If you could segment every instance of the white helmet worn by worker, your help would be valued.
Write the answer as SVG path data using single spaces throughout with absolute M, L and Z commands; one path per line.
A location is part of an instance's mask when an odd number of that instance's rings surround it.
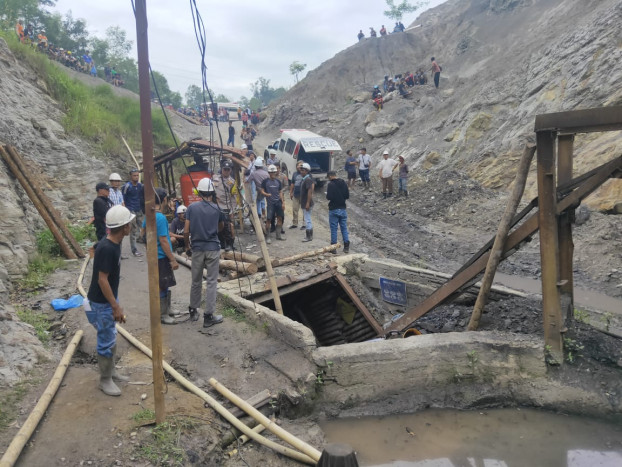
M 275 149 L 270 149 L 269 152 L 270 155 L 276 155 L 277 153 Z
M 302 164 L 301 168 L 306 170 L 309 171 L 311 170 L 311 168 L 309 164 L 305 162 L 305 163 Z
M 268 166 L 268 173 L 272 173 L 277 172 L 277 168 L 276 166 L 271 164 L 271 165 Z
M 211 179 L 206 177 L 200 180 L 197 186 L 197 190 L 201 192 L 212 192 L 214 191 L 214 187 Z
M 120 205 L 116 205 L 109 209 L 106 214 L 106 227 L 111 228 L 111 229 L 121 227 L 131 222 L 135 217 L 126 207 Z
M 109 181 L 122 181 L 122 179 L 118 173 L 111 173 L 109 177 Z
M 254 163 L 255 167 L 263 167 L 264 162 L 263 158 L 260 157 L 256 159 Z
M 187 209 L 188 208 L 184 205 L 179 205 L 176 211 L 176 212 L 178 215 L 182 213 L 186 213 Z

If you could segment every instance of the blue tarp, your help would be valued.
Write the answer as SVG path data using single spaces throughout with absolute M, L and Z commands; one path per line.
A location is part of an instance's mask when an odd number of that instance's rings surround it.
M 68 299 L 53 299 L 51 302 L 51 306 L 57 311 L 64 311 L 71 308 L 75 308 L 81 306 L 83 302 L 83 297 L 78 294 L 72 296 Z

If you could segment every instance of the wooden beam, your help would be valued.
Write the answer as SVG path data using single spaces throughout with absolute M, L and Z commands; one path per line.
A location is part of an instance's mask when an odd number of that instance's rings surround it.
M 568 134 L 609 131 L 614 130 L 622 130 L 622 106 L 617 106 L 613 107 L 603 107 L 536 115 L 534 131 L 539 132 L 556 132 L 560 134 Z

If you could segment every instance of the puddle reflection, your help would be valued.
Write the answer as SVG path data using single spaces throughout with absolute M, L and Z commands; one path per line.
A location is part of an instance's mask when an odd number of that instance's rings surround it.
M 496 409 L 483 411 L 428 410 L 411 415 L 399 415 L 387 417 L 368 417 L 327 421 L 321 424 L 328 442 L 349 444 L 356 450 L 360 466 L 391 467 L 515 467 L 520 466 L 563 467 L 622 467 L 622 426 L 592 419 L 554 414 L 530 409 Z

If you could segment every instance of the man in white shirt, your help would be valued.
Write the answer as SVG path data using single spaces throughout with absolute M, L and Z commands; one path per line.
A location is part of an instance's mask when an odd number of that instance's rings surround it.
M 393 159 L 389 159 L 389 153 L 386 149 L 383 153 L 383 160 L 378 164 L 379 172 L 379 176 L 382 182 L 382 192 L 385 199 L 392 196 L 393 186 L 393 173 L 398 166 L 398 162 Z
M 367 188 L 371 191 L 369 174 L 371 163 L 371 156 L 366 153 L 366 148 L 361 148 L 360 153 L 358 157 L 359 171 L 359 175 L 363 184 L 363 189 Z

